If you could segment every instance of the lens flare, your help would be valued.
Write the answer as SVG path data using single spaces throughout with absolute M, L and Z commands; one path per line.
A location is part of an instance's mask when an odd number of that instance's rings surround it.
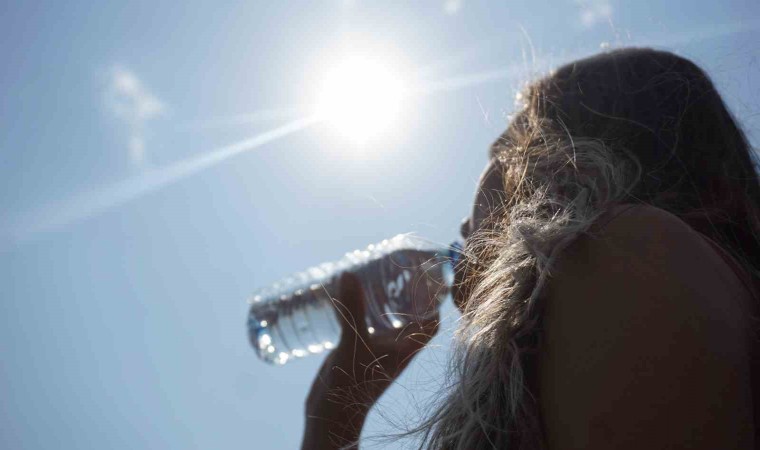
M 322 118 L 340 133 L 350 138 L 361 140 L 377 135 L 389 129 L 400 112 L 403 99 L 405 95 L 405 85 L 391 67 L 380 60 L 376 60 L 365 57 L 352 57 L 327 72 L 322 83 L 317 104 L 317 115 Z

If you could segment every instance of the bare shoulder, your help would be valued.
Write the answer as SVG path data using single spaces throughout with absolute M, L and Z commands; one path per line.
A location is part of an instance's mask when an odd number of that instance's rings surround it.
M 540 397 L 550 448 L 750 448 L 752 444 L 752 417 L 745 313 L 720 273 L 720 260 L 696 232 L 674 215 L 655 207 L 637 206 L 621 212 L 593 236 L 584 236 L 567 249 L 552 272 L 544 299 L 544 341 L 539 364 Z
M 565 272 L 581 271 L 587 276 L 571 277 L 573 281 L 586 281 L 590 270 L 604 276 L 596 281 L 604 281 L 615 275 L 622 275 L 623 279 L 614 279 L 621 283 L 648 281 L 648 283 L 636 283 L 636 289 L 647 290 L 668 288 L 700 294 L 720 292 L 721 297 L 732 296 L 732 301 L 719 301 L 708 295 L 697 295 L 688 299 L 692 307 L 708 307 L 712 310 L 719 307 L 744 311 L 741 302 L 747 300 L 735 298 L 742 295 L 743 289 L 740 282 L 721 258 L 699 233 L 672 213 L 649 205 L 621 205 L 610 213 L 611 220 L 602 220 L 602 227 L 592 227 L 592 233 L 579 239 L 562 255 L 555 273 L 559 275 Z M 616 288 L 609 283 L 604 283 L 601 287 Z M 700 304 L 699 300 L 707 300 L 707 304 Z

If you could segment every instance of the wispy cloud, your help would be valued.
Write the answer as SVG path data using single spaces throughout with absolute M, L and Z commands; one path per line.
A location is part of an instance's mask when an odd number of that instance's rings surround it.
M 463 4 L 463 0 L 445 0 L 443 6 L 444 11 L 446 14 L 453 15 L 459 12 Z
M 124 67 L 118 66 L 111 69 L 106 95 L 107 106 L 114 115 L 125 123 L 128 134 L 127 145 L 130 161 L 137 166 L 143 166 L 146 161 L 145 130 L 147 122 L 163 114 L 167 110 L 164 102 L 147 90 L 139 78 L 130 70 Z
M 612 16 L 613 8 L 610 0 L 574 0 L 574 3 L 579 7 L 579 14 L 578 19 L 582 27 L 589 28 L 601 22 L 607 21 Z

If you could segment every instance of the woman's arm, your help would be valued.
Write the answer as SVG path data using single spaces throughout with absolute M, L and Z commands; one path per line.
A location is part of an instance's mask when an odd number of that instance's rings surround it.
M 438 328 L 438 314 L 424 321 L 412 322 L 391 335 L 370 337 L 363 323 L 364 312 L 364 297 L 361 285 L 355 276 L 347 273 L 341 279 L 341 290 L 336 307 L 342 326 L 341 342 L 326 358 L 313 383 L 305 405 L 306 418 L 302 449 L 320 449 L 357 448 L 361 430 L 368 412 L 382 394 L 402 372 L 416 355 L 436 333 Z
M 544 319 L 545 343 L 540 362 L 540 402 L 550 449 L 753 449 L 753 423 L 749 369 L 748 325 L 744 294 L 722 261 L 699 235 L 676 217 L 656 208 L 640 207 L 613 220 L 596 239 L 583 237 L 564 254 L 548 286 Z
M 361 431 L 368 412 L 390 383 L 385 376 L 371 377 L 364 377 L 364 367 L 356 368 L 352 356 L 341 349 L 337 349 L 328 355 L 313 383 L 305 405 L 305 428 L 302 449 L 326 449 L 347 447 L 357 448 Z M 360 382 L 357 377 L 369 378 Z

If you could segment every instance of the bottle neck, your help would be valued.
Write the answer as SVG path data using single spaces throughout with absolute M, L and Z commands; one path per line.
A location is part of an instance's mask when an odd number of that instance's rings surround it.
M 456 240 L 450 244 L 446 254 L 451 262 L 452 268 L 456 266 L 460 260 L 462 255 L 462 241 Z

